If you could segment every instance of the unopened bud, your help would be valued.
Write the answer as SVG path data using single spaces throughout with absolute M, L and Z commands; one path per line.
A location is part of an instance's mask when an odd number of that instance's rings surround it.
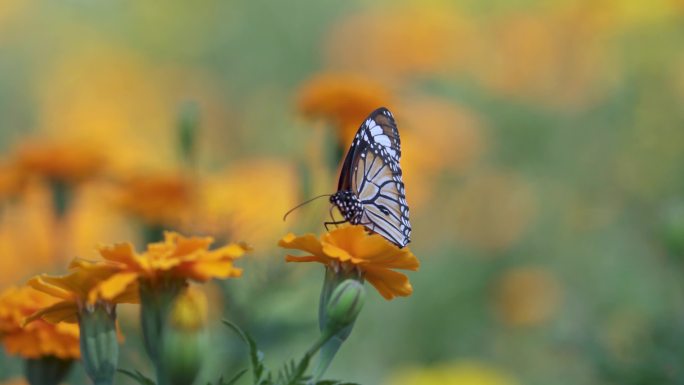
M 114 305 L 106 303 L 98 302 L 94 304 L 88 304 L 79 311 L 80 346 L 83 364 L 86 372 L 95 384 L 112 384 L 114 375 L 117 369 L 119 349 L 116 328 L 116 318 Z
M 355 321 L 363 306 L 365 301 L 365 290 L 362 284 L 356 280 L 352 279 L 347 279 L 339 284 L 333 291 L 331 295 L 326 308 L 328 327 L 334 330 L 338 330 L 351 324 Z
M 159 359 L 160 374 L 164 377 L 163 383 L 171 385 L 189 385 L 193 383 L 200 369 L 203 361 L 207 343 L 205 332 L 207 317 L 207 299 L 201 291 L 188 289 L 177 298 L 173 305 L 163 331 L 162 347 Z

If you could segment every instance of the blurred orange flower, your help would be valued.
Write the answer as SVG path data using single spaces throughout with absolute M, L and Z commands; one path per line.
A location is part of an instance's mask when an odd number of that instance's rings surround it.
M 296 203 L 299 187 L 295 168 L 283 159 L 255 159 L 233 163 L 229 169 L 217 175 L 204 178 L 197 203 L 196 217 L 192 222 L 187 224 L 188 231 L 199 231 L 213 235 L 220 239 L 239 239 L 255 245 L 272 245 L 273 238 L 283 233 L 286 225 L 278 213 L 284 213 Z M 268 202 L 268 210 L 264 209 L 265 202 Z
M 312 119 L 319 118 L 334 126 L 337 131 L 341 147 L 346 147 L 351 144 L 352 139 L 360 125 L 370 112 L 381 106 L 392 107 L 392 97 L 388 89 L 371 78 L 345 73 L 322 73 L 311 78 L 299 88 L 297 105 L 300 112 L 305 116 Z
M 38 358 L 42 356 L 55 356 L 62 359 L 78 359 L 80 355 L 79 342 L 79 330 L 77 325 L 71 324 L 52 324 L 41 320 L 22 327 L 24 319 L 42 308 L 55 304 L 58 300 L 48 295 L 28 287 L 11 287 L 0 293 L 0 340 L 9 354 L 18 355 L 25 358 Z
M 489 172 L 474 176 L 467 181 L 461 190 L 454 194 L 452 203 L 455 207 L 444 212 L 452 212 L 455 220 L 454 232 L 460 240 L 466 244 L 491 253 L 499 252 L 507 249 L 521 239 L 536 217 L 537 205 L 537 198 L 531 185 L 522 177 L 514 174 L 494 172 Z
M 212 237 L 185 237 L 175 232 L 165 232 L 165 241 L 149 244 L 145 253 L 137 254 L 130 243 L 121 243 L 109 246 L 100 247 L 99 252 L 105 260 L 115 266 L 112 273 L 93 286 L 89 294 L 91 299 L 102 298 L 109 300 L 113 300 L 136 288 L 139 280 L 154 285 L 167 279 L 189 279 L 201 282 L 205 282 L 214 278 L 240 277 L 243 271 L 233 265 L 234 260 L 243 256 L 249 249 L 246 245 L 234 243 L 210 251 L 209 247 L 213 242 Z
M 435 180 L 446 171 L 462 174 L 474 166 L 483 153 L 486 144 L 482 121 L 476 113 L 461 105 L 440 98 L 421 96 L 414 96 L 409 103 L 402 104 L 402 108 L 396 112 L 401 137 L 403 177 L 410 195 L 407 197 L 412 207 L 419 207 L 430 200 L 430 196 L 434 191 Z
M 554 107 L 583 107 L 600 101 L 619 80 L 620 66 L 610 41 L 610 30 L 606 28 L 603 16 L 595 13 L 600 7 L 591 8 L 583 3 L 577 5 L 554 7 L 545 12 L 531 13 L 513 13 L 504 15 L 490 21 L 484 34 L 488 40 L 485 45 L 490 48 L 471 68 L 472 73 L 486 87 L 507 97 L 522 99 Z
M 324 43 L 328 65 L 332 68 L 370 73 L 380 77 L 389 75 L 404 76 L 443 73 L 460 69 L 474 56 L 474 52 L 478 47 L 479 35 L 469 16 L 465 15 L 457 8 L 433 4 L 427 7 L 422 3 L 418 6 L 381 7 L 346 18 L 333 27 L 328 38 Z
M 513 326 L 528 326 L 537 325 L 547 321 L 556 313 L 560 300 L 560 285 L 554 276 L 547 270 L 537 267 L 524 267 L 513 269 L 505 273 L 497 284 L 495 295 L 495 304 L 497 312 L 503 321 Z
M 6 163 L 0 163 L 0 205 L 2 201 L 17 195 L 21 191 L 25 184 L 26 180 L 25 176 L 14 164 Z
M 179 174 L 151 174 L 133 176 L 122 181 L 119 187 L 117 196 L 115 200 L 118 206 L 126 212 L 150 224 L 159 225 L 175 226 L 186 220 L 190 214 L 195 201 L 196 187 L 189 178 Z
M 20 170 L 31 175 L 36 175 L 51 180 L 74 183 L 87 179 L 97 174 L 105 166 L 105 158 L 97 149 L 85 143 L 77 142 L 63 142 L 31 141 L 20 146 L 15 156 L 15 161 Z
M 412 293 L 413 289 L 407 277 L 392 269 L 400 269 L 416 271 L 420 267 L 417 259 L 408 248 L 400 249 L 378 234 L 368 234 L 363 226 L 343 226 L 326 233 L 318 240 L 314 234 L 308 234 L 298 237 L 291 233 L 286 235 L 279 241 L 278 245 L 284 248 L 302 250 L 312 255 L 300 256 L 286 255 L 286 262 L 319 262 L 334 269 L 357 270 L 363 278 L 369 281 L 385 299 L 390 300 L 398 296 L 408 296 Z
M 43 308 L 26 319 L 27 323 L 40 319 L 53 323 L 65 322 L 70 323 L 76 323 L 78 319 L 78 314 L 81 309 L 91 306 L 99 301 L 103 301 L 107 304 L 113 306 L 119 303 L 139 303 L 137 285 L 130 285 L 120 290 L 114 295 L 103 297 L 96 290 L 100 284 L 119 272 L 120 268 L 119 264 L 108 262 L 97 262 L 76 258 L 71 263 L 69 267 L 70 273 L 63 276 L 49 276 L 44 274 L 36 276 L 28 281 L 28 286 L 62 300 Z

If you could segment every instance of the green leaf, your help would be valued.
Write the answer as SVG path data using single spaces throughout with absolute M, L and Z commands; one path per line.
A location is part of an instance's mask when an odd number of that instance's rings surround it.
M 135 380 L 141 385 L 156 385 L 156 383 L 151 379 L 147 377 L 140 372 L 136 370 L 137 371 L 133 372 L 123 369 L 118 369 L 118 373 L 119 372 L 126 375 Z
M 268 385 L 270 382 L 270 378 L 263 379 L 262 377 L 264 373 L 265 368 L 263 363 L 264 355 L 258 348 L 256 343 L 252 337 L 230 321 L 224 320 L 222 322 L 240 336 L 248 346 L 250 351 L 250 358 L 255 384 L 264 385 Z
M 347 382 L 343 382 L 335 380 L 323 380 L 315 383 L 315 385 L 361 385 L 357 383 Z
M 249 370 L 247 369 L 242 369 L 227 382 L 223 383 L 223 377 L 220 378 L 218 385 L 233 385 Z
M 277 385 L 303 385 L 309 383 L 310 377 L 305 375 L 307 369 L 310 361 L 310 354 L 306 354 L 296 365 L 294 359 L 288 363 L 279 371 L 278 376 Z

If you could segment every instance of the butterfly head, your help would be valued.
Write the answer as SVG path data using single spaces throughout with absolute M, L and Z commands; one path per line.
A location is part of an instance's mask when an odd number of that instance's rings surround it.
M 337 207 L 344 217 L 345 221 L 348 221 L 353 224 L 356 224 L 358 219 L 360 219 L 363 208 L 361 201 L 356 196 L 353 192 L 346 190 L 342 191 L 338 191 L 330 197 L 330 202 Z

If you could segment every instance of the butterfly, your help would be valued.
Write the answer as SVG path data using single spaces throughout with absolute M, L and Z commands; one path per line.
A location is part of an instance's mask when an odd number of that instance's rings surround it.
M 409 208 L 406 201 L 404 184 L 402 180 L 402 171 L 399 164 L 401 155 L 399 134 L 393 115 L 388 109 L 381 107 L 372 112 L 360 126 L 348 151 L 341 169 L 337 191 L 329 197 L 330 202 L 338 208 L 345 220 L 340 221 L 326 222 L 325 226 L 348 222 L 354 225 L 360 224 L 370 231 L 381 235 L 391 242 L 401 248 L 410 243 L 411 227 L 409 220 Z

